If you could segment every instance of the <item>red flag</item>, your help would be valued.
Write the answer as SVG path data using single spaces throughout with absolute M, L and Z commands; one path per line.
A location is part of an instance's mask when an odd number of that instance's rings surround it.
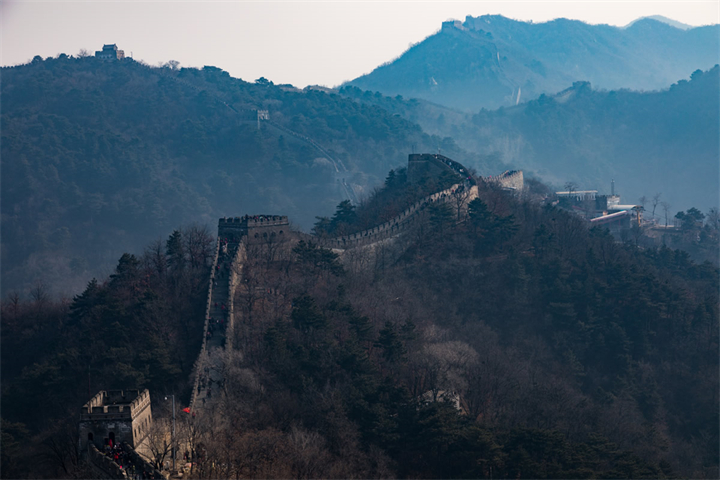
M 190 409 L 191 408 L 187 407 L 183 409 L 183 413 L 184 412 L 189 414 L 190 413 Z

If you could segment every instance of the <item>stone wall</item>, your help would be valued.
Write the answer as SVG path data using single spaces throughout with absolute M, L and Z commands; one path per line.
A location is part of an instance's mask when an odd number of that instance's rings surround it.
M 110 479 L 127 479 L 134 477 L 109 457 L 100 452 L 94 444 L 90 443 L 87 448 L 87 460 L 91 467 L 95 478 Z M 123 443 L 123 448 L 127 454 L 131 464 L 128 468 L 134 469 L 135 475 L 139 475 L 143 472 L 147 473 L 151 479 L 164 480 L 166 477 L 149 463 L 140 455 L 128 443 Z
M 87 448 L 88 455 L 87 459 L 93 470 L 97 478 L 110 479 L 127 479 L 128 477 L 127 473 L 116 463 L 111 459 L 100 452 L 94 444 L 90 443 Z
M 140 472 L 144 471 L 148 473 L 151 479 L 164 480 L 166 478 L 160 471 L 156 469 L 141 455 L 134 449 L 130 445 L 124 444 L 123 447 L 127 453 L 130 460 L 135 467 L 136 472 Z
M 195 366 L 195 377 L 191 396 L 190 405 L 191 410 L 194 410 L 195 404 L 197 397 L 198 387 L 200 375 L 200 369 L 199 360 L 207 354 L 207 335 L 209 327 L 209 320 L 211 316 L 212 297 L 214 284 L 220 249 L 220 238 L 237 233 L 231 225 L 229 230 L 223 228 L 228 224 L 227 219 L 220 219 L 218 230 L 218 238 L 216 245 L 209 282 L 205 316 L 203 331 L 203 337 L 200 354 Z M 234 221 L 229 223 L 234 224 Z
M 492 177 L 482 177 L 482 180 L 488 183 L 495 183 L 499 185 L 504 189 L 513 191 L 518 194 L 522 193 L 524 188 L 524 180 L 523 171 L 520 170 L 516 171 L 507 171 L 498 176 Z
M 439 154 L 410 154 L 408 160 L 408 181 L 411 183 L 419 183 L 423 177 L 439 177 L 444 172 L 449 172 L 458 176 L 458 178 L 469 182 L 474 185 L 476 183 L 467 169 L 461 164 L 449 158 Z
M 234 300 L 235 290 L 238 284 L 242 280 L 243 266 L 247 257 L 247 251 L 245 243 L 241 241 L 238 247 L 233 260 L 230 275 L 230 279 L 228 289 L 228 320 L 226 336 L 226 345 L 231 348 L 233 336 L 234 336 L 235 323 Z
M 131 405 L 132 419 L 132 442 L 126 442 L 138 451 L 144 451 L 147 447 L 146 442 L 151 429 L 153 420 L 152 415 L 150 395 L 148 390 L 144 390 L 142 394 L 135 399 Z
M 468 187 L 457 183 L 450 188 L 431 195 L 417 202 L 396 217 L 380 225 L 367 230 L 341 237 L 325 239 L 302 233 L 298 234 L 300 239 L 317 244 L 325 248 L 343 250 L 372 244 L 400 234 L 418 221 L 422 212 L 431 204 L 435 202 L 454 202 L 454 194 L 460 188 L 470 188 L 470 193 L 465 200 L 465 205 L 477 197 L 477 186 Z

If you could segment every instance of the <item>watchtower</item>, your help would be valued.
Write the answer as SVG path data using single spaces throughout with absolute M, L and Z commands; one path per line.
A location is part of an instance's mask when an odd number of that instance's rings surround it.
M 247 236 L 247 243 L 252 244 L 284 241 L 289 236 L 289 222 L 287 216 L 271 215 L 246 215 L 242 217 L 226 218 L 220 218 L 218 226 L 218 234 L 220 238 L 226 238 L 230 240 L 238 241 L 240 237 Z
M 119 50 L 116 44 L 104 44 L 102 50 L 95 52 L 95 57 L 106 60 L 120 60 L 124 58 L 124 50 Z
M 146 439 L 152 425 L 152 417 L 149 390 L 117 390 L 101 391 L 81 408 L 79 427 L 80 438 L 79 439 L 81 451 L 86 450 L 89 442 L 93 442 L 102 452 L 103 446 L 112 440 L 113 444 L 125 442 L 137 451 Z

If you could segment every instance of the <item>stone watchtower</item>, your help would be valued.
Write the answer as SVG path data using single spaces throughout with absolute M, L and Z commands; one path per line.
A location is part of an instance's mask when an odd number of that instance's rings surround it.
M 247 243 L 252 244 L 275 242 L 280 242 L 286 240 L 290 234 L 288 217 L 276 215 L 246 215 L 242 217 L 224 218 L 219 219 L 218 232 L 219 238 L 226 238 L 230 241 L 238 241 L 242 236 L 247 236 Z
M 100 451 L 111 438 L 114 444 L 125 442 L 138 451 L 149 434 L 152 423 L 152 417 L 149 390 L 119 390 L 101 391 L 81 408 L 79 427 L 80 438 L 79 439 L 81 452 L 86 450 L 89 442 L 93 442 Z

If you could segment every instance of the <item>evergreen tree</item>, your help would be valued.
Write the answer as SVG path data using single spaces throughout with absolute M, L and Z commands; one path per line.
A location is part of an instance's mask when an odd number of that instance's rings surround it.
M 343 235 L 350 231 L 350 227 L 355 223 L 356 217 L 355 206 L 348 200 L 344 200 L 337 206 L 336 211 L 330 221 L 330 231 L 336 235 Z
M 185 251 L 183 242 L 182 233 L 178 230 L 174 230 L 166 242 L 166 255 L 168 258 L 168 262 L 171 268 L 177 271 L 184 269 L 185 263 Z
M 378 339 L 375 344 L 378 347 L 383 349 L 383 356 L 385 360 L 391 363 L 395 363 L 401 360 L 407 352 L 394 326 L 391 322 L 387 321 L 382 329 L 380 330 Z

